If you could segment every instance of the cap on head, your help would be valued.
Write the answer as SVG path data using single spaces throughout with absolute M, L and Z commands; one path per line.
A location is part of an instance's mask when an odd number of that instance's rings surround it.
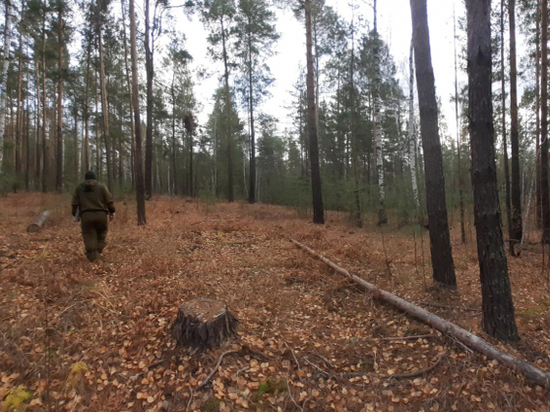
M 87 171 L 85 174 L 85 180 L 95 180 L 96 178 L 96 176 L 94 172 L 92 171 Z

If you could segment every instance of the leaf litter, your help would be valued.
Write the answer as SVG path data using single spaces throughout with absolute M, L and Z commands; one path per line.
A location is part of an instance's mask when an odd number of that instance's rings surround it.
M 452 339 L 378 301 L 292 245 L 288 239 L 294 237 L 359 276 L 482 336 L 477 258 L 474 244 L 461 245 L 453 233 L 453 249 L 459 285 L 459 293 L 424 288 L 431 276 L 428 263 L 423 268 L 418 235 L 416 265 L 413 236 L 392 226 L 381 231 L 372 223 L 361 231 L 350 227 L 344 214 L 330 212 L 325 227 L 315 226 L 295 210 L 265 205 L 207 203 L 162 197 L 147 204 L 148 226 L 136 227 L 133 202 L 118 205 L 117 218 L 110 227 L 107 250 L 97 263 L 86 262 L 79 229 L 67 215 L 67 198 L 54 195 L 20 194 L 3 199 L 0 226 L 0 396 L 3 410 L 176 411 L 444 411 L 550 411 L 548 390 L 533 385 L 503 366 L 465 348 Z M 523 341 L 515 346 L 496 343 L 502 349 L 550 371 L 550 289 L 540 270 L 540 250 L 527 247 L 520 259 L 509 259 L 518 326 Z M 194 353 L 177 347 L 169 332 L 181 303 L 200 297 L 223 300 L 240 322 L 239 337 L 212 351 Z M 29 219 L 45 209 L 52 210 L 52 218 L 41 233 L 29 234 L 24 231 Z M 425 261 L 429 263 L 428 240 L 424 234 Z

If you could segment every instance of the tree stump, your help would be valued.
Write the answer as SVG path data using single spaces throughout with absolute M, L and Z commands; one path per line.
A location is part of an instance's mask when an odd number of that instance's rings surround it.
M 49 211 L 44 211 L 36 220 L 34 223 L 30 224 L 27 228 L 27 232 L 32 233 L 36 233 L 40 231 L 44 225 L 48 217 L 50 216 L 51 212 Z
M 179 308 L 176 320 L 172 326 L 172 337 L 177 340 L 177 345 L 202 350 L 206 350 L 220 346 L 228 338 L 236 335 L 236 331 L 239 321 L 229 312 L 225 303 L 220 301 L 203 298 L 198 298 L 190 301 L 186 302 Z

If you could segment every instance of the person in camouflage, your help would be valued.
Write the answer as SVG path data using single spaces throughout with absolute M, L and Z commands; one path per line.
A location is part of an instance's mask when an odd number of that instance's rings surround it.
M 107 215 L 109 215 L 109 220 L 113 220 L 115 213 L 115 209 L 112 196 L 107 187 L 97 181 L 94 172 L 88 171 L 85 175 L 85 181 L 78 186 L 72 198 L 72 212 L 76 222 L 80 217 L 81 225 L 81 229 L 86 251 L 86 255 L 89 261 L 94 262 L 102 252 L 106 245 L 106 238 L 108 230 L 108 222 Z

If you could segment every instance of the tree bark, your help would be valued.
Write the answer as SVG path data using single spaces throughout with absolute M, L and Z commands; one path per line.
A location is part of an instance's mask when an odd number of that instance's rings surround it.
M 130 28 L 131 55 L 132 73 L 132 100 L 134 113 L 135 131 L 135 142 L 134 171 L 136 183 L 137 215 L 137 225 L 146 225 L 145 192 L 143 177 L 142 148 L 141 133 L 141 127 L 139 101 L 138 77 L 136 35 L 136 28 L 134 4 L 134 0 L 129 0 Z
M 220 18 L 220 22 L 222 37 L 222 45 L 224 65 L 225 93 L 226 130 L 227 152 L 227 157 L 228 167 L 227 171 L 228 175 L 228 195 L 227 193 L 228 202 L 233 202 L 234 198 L 232 152 L 231 111 L 231 103 L 229 83 L 229 68 L 227 47 L 226 43 L 227 41 L 223 18 L 223 14 Z
M 6 16 L 5 23 L 4 46 L 4 55 L 2 71 L 2 79 L 0 85 L 0 91 L 1 95 L 0 100 L 0 155 L 3 155 L 3 145 L 5 128 L 6 114 L 7 85 L 8 75 L 8 71 L 11 60 L 11 33 L 12 29 L 11 25 L 12 21 L 13 7 L 12 0 L 6 0 Z M 2 160 L 1 156 L 0 160 Z
M 42 153 L 43 157 L 42 166 L 42 193 L 47 193 L 48 156 L 48 149 L 46 139 L 47 98 L 46 81 L 46 8 L 45 1 L 42 6 L 43 8 L 42 35 L 42 92 L 43 96 L 42 107 Z
M 102 25 L 99 7 L 98 3 L 98 23 L 97 30 L 100 64 L 100 79 L 103 125 L 103 132 L 106 155 L 107 175 L 108 187 L 111 192 L 113 191 L 113 172 L 112 157 L 110 141 L 109 119 L 108 102 L 106 84 L 104 59 L 104 55 L 102 33 Z
M 63 125 L 63 108 L 62 104 L 63 94 L 63 1 L 59 0 L 58 5 L 58 66 L 57 93 L 57 116 L 58 116 L 56 128 L 56 142 L 57 146 L 56 155 L 56 190 L 59 194 L 62 190 L 63 178 L 63 137 L 62 133 Z
M 462 141 L 461 136 L 461 126 L 459 114 L 458 78 L 458 69 L 456 43 L 456 21 L 453 9 L 454 48 L 454 52 L 455 90 L 455 110 L 456 130 L 457 158 L 459 189 L 459 200 L 460 216 L 461 238 L 462 243 L 466 244 L 465 221 L 465 215 L 463 193 L 464 189 L 464 185 L 461 162 L 461 145 Z
M 547 46 L 548 38 L 548 0 L 542 0 L 541 7 L 541 149 L 541 190 L 543 223 L 543 234 L 542 241 L 545 243 L 550 243 L 550 207 L 548 167 L 548 74 L 548 50 Z
M 512 220 L 512 209 L 510 199 L 510 179 L 507 140 L 506 123 L 506 99 L 505 70 L 504 47 L 504 4 L 505 0 L 501 0 L 501 25 L 500 29 L 501 39 L 501 73 L 502 105 L 502 132 L 503 144 L 504 162 L 505 184 L 505 199 L 507 223 L 509 236 L 510 239 L 514 239 L 514 236 Z M 514 255 L 514 242 L 509 243 L 511 255 Z
M 414 54 L 413 39 L 411 39 L 409 65 L 410 74 L 409 77 L 409 124 L 408 128 L 409 140 L 409 163 L 411 174 L 411 180 L 415 210 L 415 215 L 417 219 L 419 218 L 420 208 L 420 204 L 417 180 L 417 167 L 416 162 L 417 144 L 415 130 L 414 101 Z
M 41 153 L 40 140 L 41 133 L 40 126 L 40 75 L 39 77 L 40 69 L 40 62 L 37 56 L 35 56 L 35 72 L 36 94 L 36 111 L 35 115 L 36 127 L 35 155 L 35 180 L 34 185 L 36 190 L 40 190 L 40 178 L 41 166 L 40 157 Z
M 373 33 L 375 38 L 374 43 L 373 56 L 375 71 L 373 82 L 374 86 L 373 91 L 373 101 L 374 111 L 373 132 L 374 140 L 376 143 L 376 165 L 378 181 L 379 195 L 379 202 L 378 225 L 387 224 L 387 215 L 385 205 L 385 176 L 384 167 L 383 144 L 380 120 L 380 95 L 381 81 L 379 47 L 380 49 L 377 27 L 377 1 L 374 0 L 374 28 Z
M 320 171 L 318 143 L 318 134 L 316 120 L 316 111 L 314 91 L 314 74 L 312 50 L 311 13 L 311 0 L 305 0 L 306 47 L 307 67 L 307 76 L 306 80 L 308 111 L 308 125 L 311 169 L 311 175 L 313 206 L 313 222 L 316 224 L 324 224 L 324 212 L 322 194 L 322 187 Z
M 254 113 L 253 88 L 252 63 L 252 43 L 249 33 L 248 40 L 249 51 L 248 55 L 249 61 L 248 60 L 249 82 L 249 105 L 250 127 L 251 136 L 250 159 L 250 173 L 249 180 L 250 178 L 249 191 L 249 203 L 253 204 L 256 200 L 256 165 L 255 142 Z M 251 25 L 250 20 L 248 25 Z
M 517 76 L 516 53 L 515 26 L 515 0 L 509 0 L 510 47 L 510 94 L 511 136 L 511 158 L 512 162 L 511 191 L 512 215 L 512 229 L 510 243 L 511 246 L 521 240 L 522 236 L 521 195 L 519 158 L 519 145 L 517 91 Z M 514 252 L 513 247 L 511 247 L 512 254 Z
M 86 87 L 84 107 L 84 111 L 83 116 L 84 116 L 85 134 L 83 149 L 83 165 L 84 163 L 83 171 L 84 173 L 90 169 L 89 139 L 89 87 L 90 79 L 89 81 L 90 73 L 91 44 L 91 39 L 88 45 L 87 55 L 86 62 Z
M 448 226 L 442 156 L 438 125 L 438 116 L 436 99 L 434 74 L 431 62 L 431 56 L 427 18 L 426 0 L 410 0 L 412 18 L 417 87 L 420 111 L 421 129 L 421 134 L 424 153 L 424 160 L 427 206 L 433 274 L 434 281 L 450 289 L 456 289 L 457 287 Z
M 472 182 L 474 198 L 474 214 L 482 295 L 483 329 L 491 336 L 501 340 L 518 340 L 507 263 L 502 235 L 500 206 L 498 196 L 497 178 L 495 158 L 491 84 L 492 57 L 491 53 L 490 0 L 467 0 L 468 44 L 469 111 L 472 161 Z
M 23 123 L 22 104 L 22 76 L 23 72 L 22 63 L 23 58 L 22 41 L 22 33 L 20 27 L 19 36 L 19 48 L 18 71 L 17 103 L 16 131 L 15 146 L 15 173 L 18 177 L 23 169 L 21 164 L 22 160 L 22 127 Z
M 146 98 L 146 116 L 147 124 L 146 128 L 145 161 L 145 194 L 147 201 L 151 198 L 153 191 L 152 185 L 153 185 L 152 167 L 153 163 L 153 150 L 152 146 L 153 134 L 153 79 L 154 75 L 153 60 L 153 53 L 150 44 L 150 0 L 145 0 L 146 9 L 145 10 L 145 54 L 147 79 Z

